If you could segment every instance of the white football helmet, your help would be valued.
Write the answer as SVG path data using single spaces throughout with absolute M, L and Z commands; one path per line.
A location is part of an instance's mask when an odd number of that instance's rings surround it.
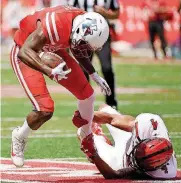
M 103 16 L 97 13 L 93 12 L 89 12 L 82 15 L 78 15 L 73 21 L 72 31 L 71 36 L 71 50 L 75 51 L 77 53 L 78 50 L 78 54 L 83 56 L 87 56 L 90 54 L 88 53 L 91 49 L 91 51 L 96 51 L 101 49 L 104 44 L 107 40 L 109 35 L 109 27 L 107 22 Z M 86 51 L 84 50 L 88 50 L 88 52 Z M 81 55 L 80 53 L 81 51 Z

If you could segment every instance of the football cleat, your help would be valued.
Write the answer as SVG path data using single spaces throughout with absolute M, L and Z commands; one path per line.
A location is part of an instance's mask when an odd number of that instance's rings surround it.
M 12 137 L 11 152 L 11 158 L 13 162 L 13 164 L 17 167 L 22 167 L 24 164 L 24 152 L 27 140 L 26 142 L 26 139 L 24 139 L 20 138 L 18 132 L 20 127 L 18 127 L 14 129 L 12 133 Z
M 84 125 L 88 124 L 88 121 L 82 118 L 79 111 L 78 110 L 74 112 L 74 115 L 72 119 L 73 124 L 78 128 L 82 127 Z

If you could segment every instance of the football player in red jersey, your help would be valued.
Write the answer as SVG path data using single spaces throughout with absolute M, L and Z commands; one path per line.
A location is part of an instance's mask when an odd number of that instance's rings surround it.
M 138 176 L 147 178 L 151 177 L 155 179 L 166 179 L 175 178 L 177 173 L 177 163 L 171 142 L 168 135 L 168 131 L 163 121 L 159 115 L 149 113 L 145 113 L 139 114 L 136 118 L 132 116 L 128 115 L 123 115 L 108 105 L 104 105 L 100 107 L 99 111 L 95 111 L 92 126 L 93 135 L 91 134 L 82 140 L 81 144 L 81 148 L 86 155 L 97 167 L 102 174 L 106 179 L 112 179 L 130 177 Z M 100 125 L 105 123 L 114 141 L 114 146 L 110 143 L 108 139 L 104 134 Z M 73 121 L 75 125 L 79 124 L 80 120 L 76 121 L 77 117 L 74 116 Z M 78 129 L 78 137 L 80 138 L 81 135 Z M 84 120 L 82 120 L 82 124 Z
M 22 126 L 14 129 L 12 135 L 11 157 L 14 164 L 18 167 L 22 167 L 24 164 L 24 151 L 28 136 L 31 130 L 36 130 L 44 123 L 52 117 L 54 110 L 54 102 L 49 94 L 43 74 L 54 80 L 67 89 L 78 99 L 78 110 L 82 118 L 88 121 L 87 125 L 80 126 L 80 130 L 84 134 L 83 138 L 90 134 L 94 108 L 94 92 L 84 75 L 79 65 L 66 51 L 67 48 L 70 48 L 75 58 L 84 68 L 88 72 L 90 76 L 97 84 L 106 95 L 110 95 L 110 89 L 105 80 L 99 76 L 89 60 L 90 55 L 101 48 L 108 38 L 109 30 L 106 20 L 99 13 L 88 13 L 80 9 L 67 6 L 57 6 L 59 7 L 46 8 L 26 17 L 20 21 L 20 26 L 14 37 L 15 44 L 12 49 L 11 56 L 11 63 L 14 71 L 19 81 L 33 105 L 33 109 L 27 116 Z M 43 63 L 39 55 L 39 53 L 49 51 L 59 55 L 66 62 L 60 64 L 53 69 L 50 68 Z M 69 69 L 65 71 L 63 70 L 63 66 L 66 63 Z

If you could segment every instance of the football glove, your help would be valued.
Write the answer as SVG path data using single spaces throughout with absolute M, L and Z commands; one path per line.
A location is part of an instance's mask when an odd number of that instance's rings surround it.
M 90 76 L 92 80 L 96 82 L 96 84 L 100 87 L 103 94 L 106 95 L 110 96 L 111 94 L 111 90 L 109 86 L 105 80 L 101 77 L 99 76 L 97 72 L 94 73 L 90 75 Z
M 52 70 L 50 77 L 51 79 L 57 82 L 58 82 L 63 79 L 67 79 L 68 78 L 67 75 L 68 74 L 71 72 L 71 69 L 69 69 L 65 71 L 63 69 L 66 64 L 67 63 L 63 62 L 61 63 L 56 67 L 53 69 Z

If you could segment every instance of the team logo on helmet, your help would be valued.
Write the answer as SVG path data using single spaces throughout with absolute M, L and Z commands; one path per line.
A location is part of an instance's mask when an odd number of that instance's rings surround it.
M 97 31 L 97 20 L 95 19 L 86 18 L 86 21 L 82 24 L 82 28 L 84 32 L 84 36 L 91 35 L 93 35 L 93 32 L 96 31 Z

